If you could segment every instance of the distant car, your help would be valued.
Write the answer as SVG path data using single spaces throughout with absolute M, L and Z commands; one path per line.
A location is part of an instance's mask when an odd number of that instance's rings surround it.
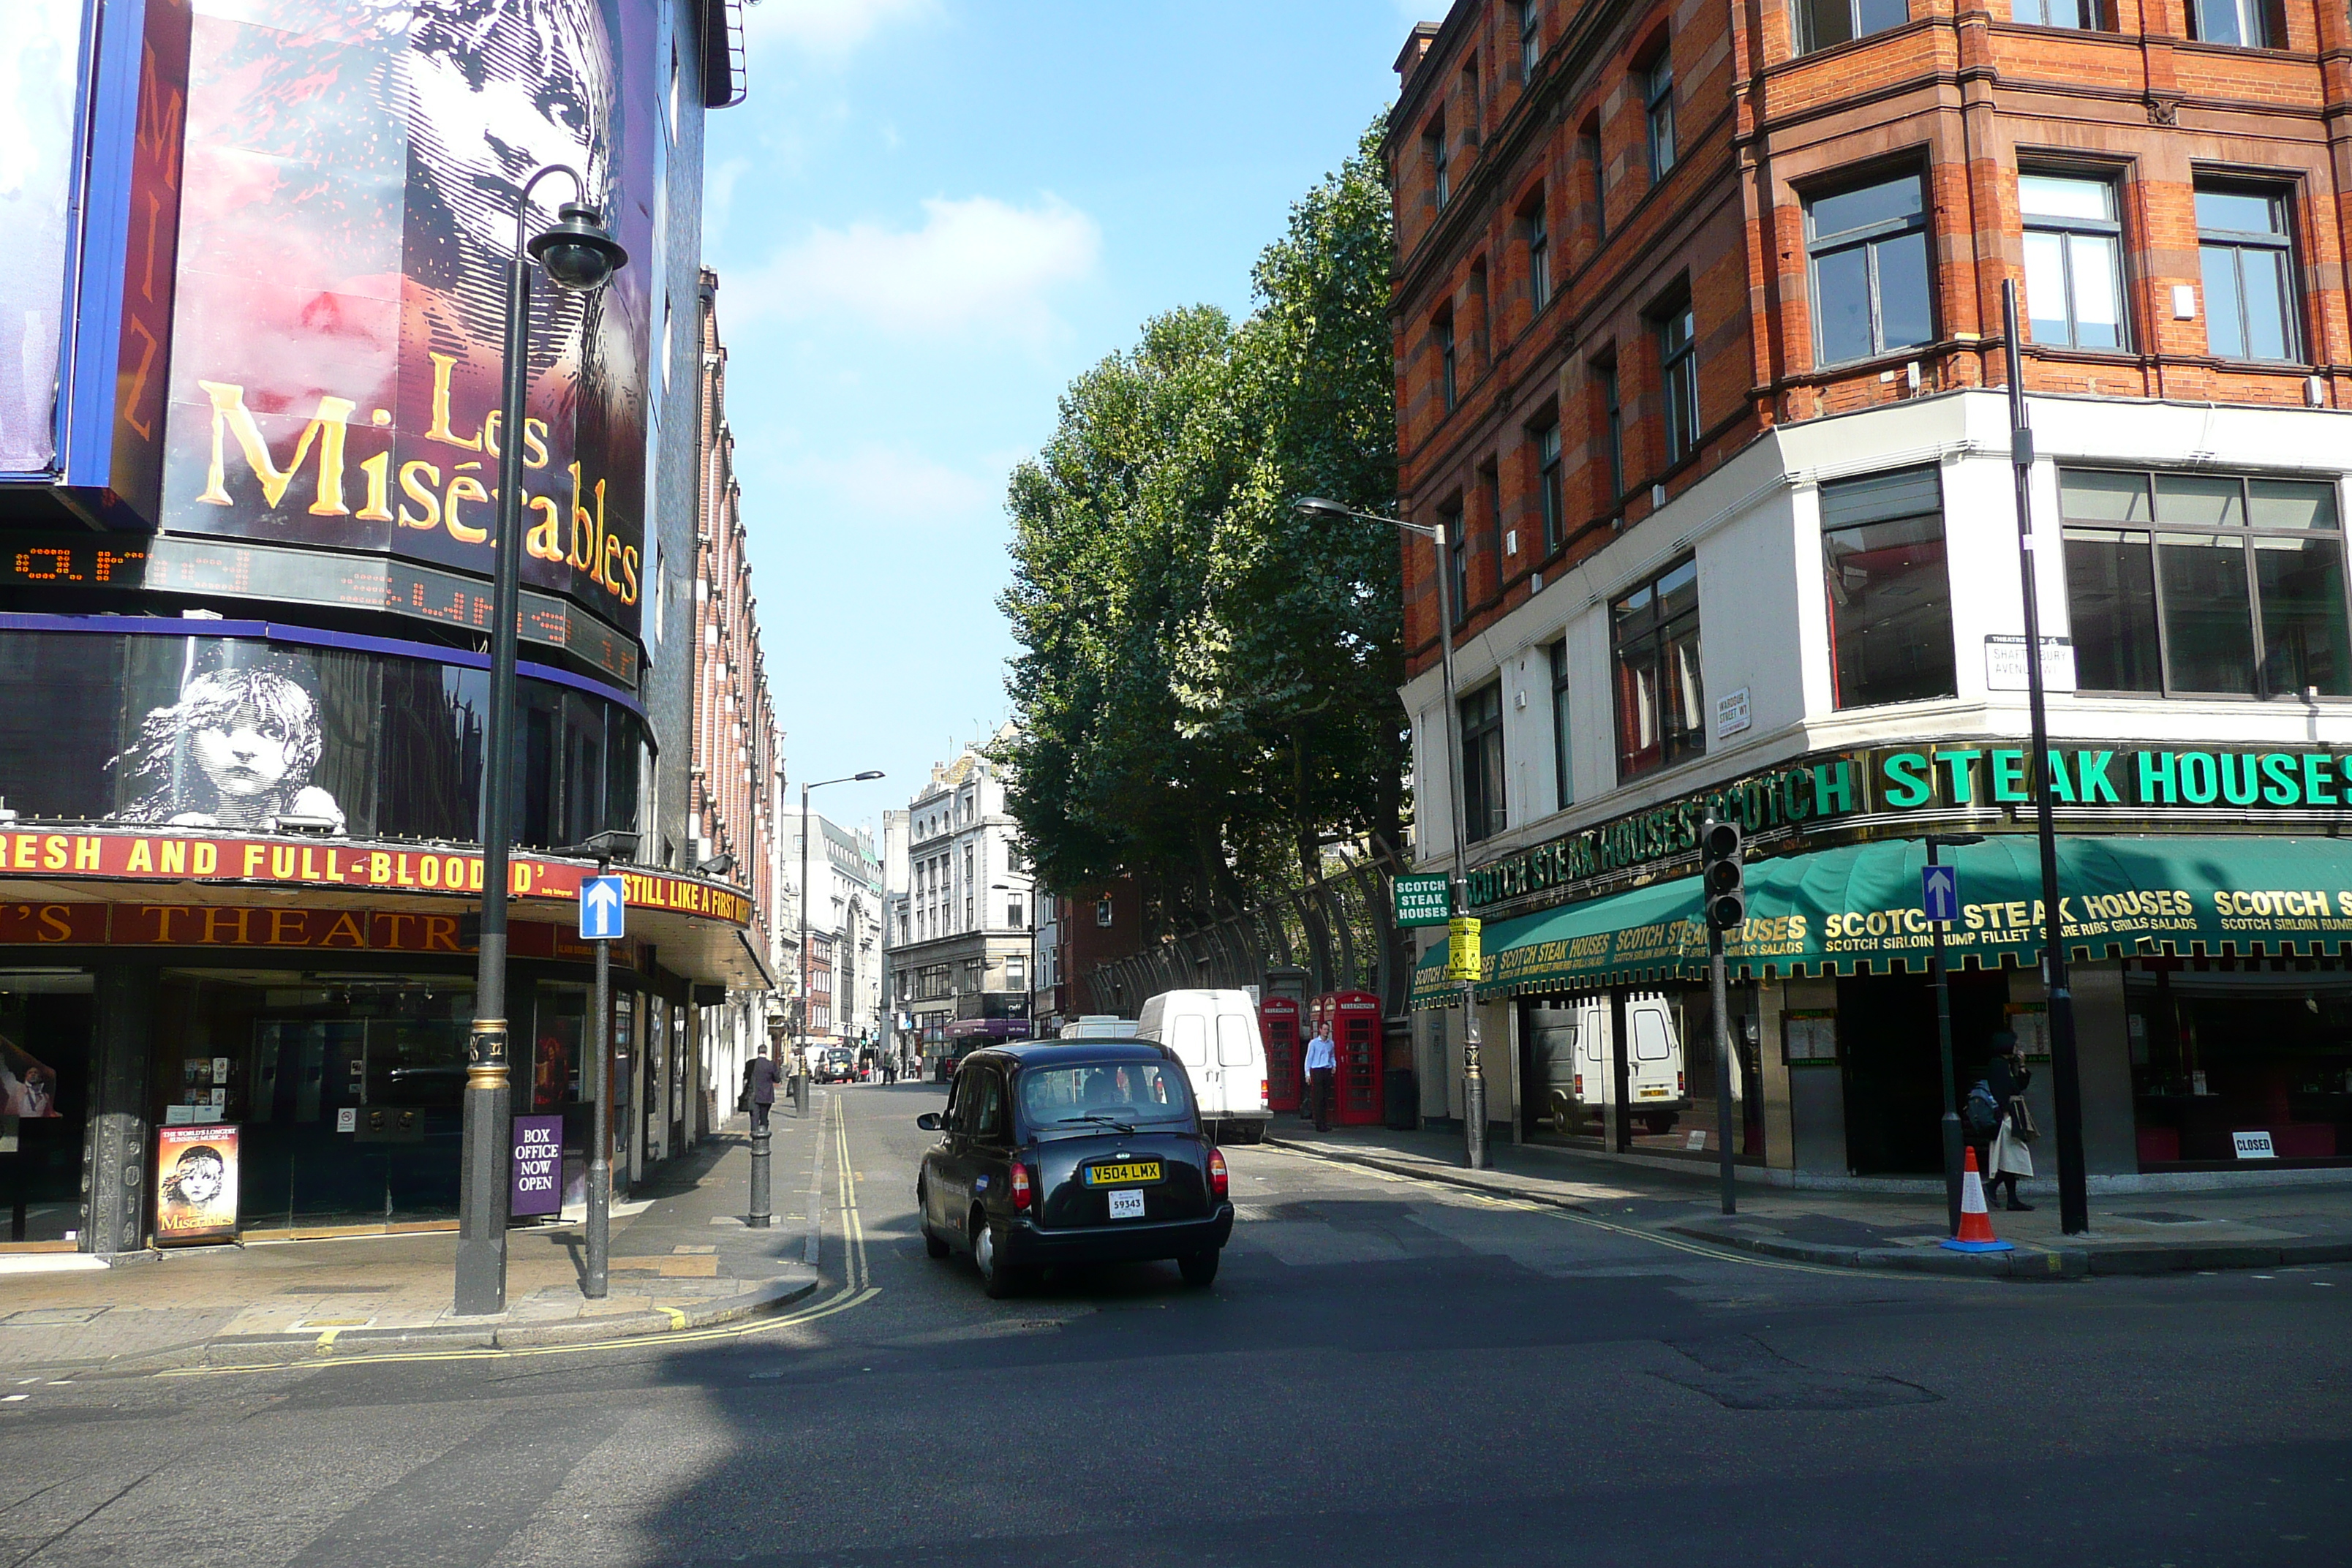
M 1186 1069 L 1171 1050 L 1152 1042 L 1025 1042 L 975 1050 L 958 1068 L 946 1112 L 923 1115 L 917 1124 L 943 1136 L 922 1158 L 917 1193 L 919 1225 L 930 1257 L 944 1258 L 959 1246 L 971 1250 L 989 1295 L 1013 1294 L 1040 1268 L 1055 1265 L 1173 1259 L 1189 1285 L 1211 1284 L 1234 1221 L 1224 1157 L 1203 1132 Z
M 821 1082 L 844 1082 L 856 1081 L 858 1076 L 855 1053 L 846 1047 L 827 1047 L 818 1055 L 814 1075 Z

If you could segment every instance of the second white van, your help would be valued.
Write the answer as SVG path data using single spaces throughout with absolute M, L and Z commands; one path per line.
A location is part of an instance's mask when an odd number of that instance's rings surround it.
M 1212 1124 L 1212 1137 L 1238 1143 L 1255 1143 L 1263 1140 L 1270 1120 L 1267 1060 L 1255 1005 L 1248 993 L 1238 989 L 1175 990 L 1150 997 L 1143 1004 L 1136 1026 L 1136 1037 L 1167 1045 L 1186 1067 L 1203 1121 Z

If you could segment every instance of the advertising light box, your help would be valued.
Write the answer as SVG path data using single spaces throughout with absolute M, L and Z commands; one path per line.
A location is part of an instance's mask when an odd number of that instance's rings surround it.
M 525 488 L 523 579 L 634 635 L 649 568 L 644 557 L 656 149 L 663 133 L 654 0 L 196 0 L 187 99 L 186 182 L 162 513 L 165 531 L 407 558 L 488 578 L 499 473 L 510 450 L 521 458 Z M 527 414 L 520 433 L 499 429 L 507 264 L 516 247 L 516 197 L 522 181 L 549 163 L 570 165 L 633 259 L 603 290 L 583 298 L 535 288 Z M 573 194 L 560 177 L 541 184 L 535 226 Z

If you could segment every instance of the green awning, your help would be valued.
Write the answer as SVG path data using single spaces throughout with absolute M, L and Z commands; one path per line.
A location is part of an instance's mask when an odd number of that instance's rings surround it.
M 2352 935 L 2352 842 L 2324 837 L 2062 837 L 2058 847 L 2063 919 L 2071 959 L 2085 960 L 2140 955 L 2315 956 L 2340 953 Z M 1747 868 L 1748 923 L 1727 940 L 1727 956 L 1735 977 L 1764 978 L 1925 970 L 1932 937 L 1919 905 L 1924 845 L 1894 839 L 1755 862 Z M 1501 922 L 1486 931 L 1484 996 L 1572 992 L 1614 985 L 1704 980 L 1707 935 L 1696 921 L 1697 879 L 1685 878 Z M 2032 963 L 2040 949 L 2039 858 L 2031 835 L 1997 835 L 1983 844 L 1942 852 L 1958 871 L 1963 916 L 1946 932 L 1947 957 L 1955 963 Z M 1441 943 L 1416 971 L 1412 1004 L 1421 1007 L 1446 1001 Z

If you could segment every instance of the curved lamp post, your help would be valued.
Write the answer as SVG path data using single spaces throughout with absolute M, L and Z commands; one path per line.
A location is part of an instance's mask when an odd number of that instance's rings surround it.
M 459 1315 L 493 1315 L 505 1310 L 509 1195 L 509 1032 L 505 994 L 514 773 L 512 751 L 519 614 L 524 440 L 531 262 L 536 261 L 559 290 L 584 295 L 599 289 L 628 259 L 625 249 L 604 226 L 596 208 L 577 200 L 561 205 L 556 225 L 527 237 L 531 194 L 542 180 L 558 174 L 570 179 L 576 195 L 585 194 L 579 174 L 566 165 L 551 164 L 532 174 L 516 199 L 516 247 L 509 266 L 499 483 L 495 525 L 492 660 L 481 822 L 484 879 L 475 1012 L 467 1040 L 467 1075 L 464 1094 L 459 1245 L 456 1271 L 454 1310 Z
M 853 774 L 802 785 L 801 860 L 799 899 L 799 982 L 796 1000 L 797 1044 L 804 1050 L 808 1042 L 809 1004 L 808 994 L 810 972 L 808 905 L 809 900 L 810 795 L 813 789 L 844 782 L 867 782 L 880 779 L 886 775 L 879 770 L 870 770 Z
M 1468 913 L 1461 779 L 1455 730 L 1457 721 L 1453 626 L 1454 614 L 1446 554 L 1448 543 L 1444 528 L 1355 510 L 1320 497 L 1305 497 L 1293 503 L 1301 515 L 1333 521 L 1357 521 L 1388 524 L 1433 541 L 1439 602 L 1444 731 L 1453 864 L 1449 877 L 1451 911 L 1457 915 Z M 1483 1075 L 1481 1032 L 1474 982 L 1463 982 L 1460 992 L 1465 1024 L 1464 1110 L 1466 1164 L 1473 1169 L 1486 1169 L 1486 1088 Z

